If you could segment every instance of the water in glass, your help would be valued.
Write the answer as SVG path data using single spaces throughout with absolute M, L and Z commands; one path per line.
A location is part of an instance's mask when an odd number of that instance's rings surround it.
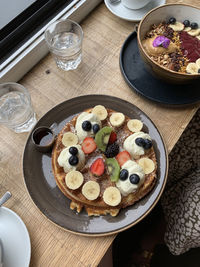
M 36 122 L 36 119 L 35 114 L 30 103 L 30 101 L 27 95 L 21 92 L 17 91 L 10 91 L 10 92 L 3 94 L 0 98 L 0 122 L 9 128 L 10 128 L 16 132 L 20 132 L 29 131 L 33 126 Z
M 54 55 L 57 65 L 61 68 L 65 70 L 76 69 L 79 64 L 80 64 L 82 55 L 81 54 L 81 50 L 80 41 L 78 35 L 74 33 L 68 32 L 63 32 L 65 33 L 60 33 L 55 35 L 52 39 L 52 46 L 54 53 Z

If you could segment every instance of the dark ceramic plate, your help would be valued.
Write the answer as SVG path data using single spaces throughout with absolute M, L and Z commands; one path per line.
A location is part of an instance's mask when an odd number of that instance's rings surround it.
M 69 121 L 75 115 L 88 108 L 101 104 L 108 108 L 122 112 L 132 118 L 140 119 L 144 124 L 144 130 L 149 133 L 152 138 L 158 162 L 158 180 L 153 190 L 143 199 L 134 205 L 121 210 L 117 217 L 113 217 L 109 215 L 96 217 L 88 217 L 84 210 L 79 214 L 69 209 L 70 200 L 63 195 L 56 185 L 52 171 L 51 162 L 51 154 L 42 154 L 35 149 L 31 140 L 31 133 L 28 139 L 25 148 L 23 160 L 23 167 L 25 183 L 29 193 L 32 199 L 36 205 L 45 216 L 53 222 L 65 229 L 71 232 L 82 235 L 97 236 L 113 234 L 124 230 L 132 226 L 144 218 L 153 208 L 159 199 L 163 191 L 166 182 L 168 166 L 168 159 L 166 149 L 161 136 L 158 130 L 152 121 L 139 109 L 132 104 L 121 99 L 106 95 L 87 95 L 71 99 L 58 105 L 45 114 L 38 122 L 35 127 L 44 126 L 53 126 L 57 135 L 68 120 Z
M 181 84 L 177 85 L 165 83 L 164 81 L 157 79 L 153 76 L 146 70 L 142 59 L 140 56 L 137 41 L 137 32 L 132 32 L 134 33 L 130 34 L 123 44 L 120 55 L 120 68 L 123 76 L 125 80 L 132 89 L 141 95 L 149 99 L 157 102 L 162 104 L 173 105 L 182 106 L 180 105 L 192 104 L 196 103 L 200 101 L 200 80 L 196 81 L 191 84 Z

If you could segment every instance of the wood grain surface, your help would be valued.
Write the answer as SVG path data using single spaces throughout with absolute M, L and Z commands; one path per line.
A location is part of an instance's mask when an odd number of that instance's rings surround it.
M 71 98 L 82 95 L 91 94 L 104 94 L 116 96 L 126 100 L 137 106 L 145 112 L 154 122 L 158 127 L 163 136 L 169 151 L 173 148 L 182 133 L 197 109 L 199 105 L 181 108 L 168 108 L 146 100 L 133 92 L 125 82 L 120 72 L 119 65 L 119 55 L 121 47 L 126 38 L 134 29 L 134 23 L 122 20 L 110 13 L 102 2 L 81 24 L 84 32 L 83 53 L 83 60 L 80 67 L 74 71 L 66 72 L 62 71 L 57 68 L 51 55 L 47 56 L 38 64 L 19 82 L 29 90 L 34 108 L 38 119 L 42 117 L 47 111 L 59 103 Z M 63 267 L 67 266 L 72 267 L 97 266 L 103 256 L 116 236 L 101 237 L 95 238 L 79 236 L 69 233 L 58 227 L 45 218 L 32 202 L 24 185 L 22 169 L 22 158 L 24 148 L 28 134 L 16 134 L 4 127 L 0 125 L 0 196 L 8 190 L 12 192 L 13 196 L 5 205 L 17 213 L 25 223 L 30 234 L 32 254 L 30 267 Z M 196 0 L 177 1 L 171 0 L 167 3 L 191 3 L 200 7 L 200 1 Z

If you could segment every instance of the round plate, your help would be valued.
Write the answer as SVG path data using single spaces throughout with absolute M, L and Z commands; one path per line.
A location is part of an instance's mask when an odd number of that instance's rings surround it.
M 200 100 L 199 80 L 194 82 L 191 84 L 181 84 L 177 85 L 165 83 L 164 81 L 157 79 L 148 72 L 145 67 L 143 61 L 140 56 L 137 41 L 137 34 L 138 33 L 134 32 L 128 36 L 123 45 L 120 54 L 120 66 L 122 74 L 125 80 L 132 89 L 141 95 L 149 99 L 163 104 L 172 105 L 179 105 L 193 104 L 199 102 Z
M 147 13 L 152 9 L 158 6 L 165 4 L 166 1 L 164 0 L 154 0 L 142 8 L 136 10 L 130 9 L 124 6 L 121 2 L 115 3 L 111 3 L 110 0 L 104 0 L 105 4 L 107 7 L 113 14 L 122 19 L 130 21 L 140 21 L 146 13 Z
M 158 180 L 153 190 L 144 198 L 136 204 L 121 210 L 117 216 L 113 217 L 109 215 L 96 217 L 95 216 L 89 217 L 84 210 L 79 214 L 69 208 L 70 200 L 64 196 L 57 186 L 52 172 L 51 159 L 51 154 L 43 154 L 34 149 L 31 139 L 31 133 L 28 139 L 25 148 L 23 160 L 24 179 L 29 193 L 34 202 L 44 215 L 58 225 L 71 232 L 83 235 L 96 236 L 107 235 L 122 231 L 134 225 L 146 216 L 158 201 L 165 186 L 168 166 L 168 159 L 165 146 L 162 138 L 158 130 L 151 120 L 139 109 L 130 103 L 115 97 L 104 95 L 87 95 L 71 99 L 58 105 L 45 114 L 38 122 L 35 127 L 44 126 L 49 127 L 53 125 L 55 133 L 58 134 L 66 123 L 74 116 L 83 111 L 96 105 L 101 104 L 108 108 L 121 112 L 132 118 L 140 119 L 145 125 L 144 130 L 149 133 L 152 138 L 158 162 Z
M 31 250 L 30 239 L 29 234 L 26 227 L 24 223 L 18 215 L 11 210 L 5 207 L 0 207 L 0 237 L 2 242 L 3 248 L 3 260 L 4 266 L 11 267 L 28 267 L 30 262 Z

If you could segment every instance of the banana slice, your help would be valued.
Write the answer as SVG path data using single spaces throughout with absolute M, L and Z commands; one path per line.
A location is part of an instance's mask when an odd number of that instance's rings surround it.
M 105 203 L 111 206 L 117 206 L 121 201 L 121 194 L 118 188 L 111 186 L 107 188 L 106 189 L 103 194 L 103 199 Z
M 72 146 L 77 144 L 78 143 L 78 139 L 77 135 L 74 134 L 70 132 L 66 132 L 66 134 L 65 132 L 62 138 L 62 144 L 66 147 Z
M 180 22 L 176 22 L 175 24 L 169 24 L 169 27 L 173 29 L 175 31 L 182 31 L 184 28 L 184 24 Z
M 138 162 L 138 163 L 143 169 L 145 174 L 149 174 L 154 171 L 155 167 L 155 165 L 153 161 L 151 159 L 147 158 L 143 157 L 145 158 L 141 158 Z
M 107 111 L 105 107 L 101 105 L 97 105 L 92 109 L 92 113 L 96 114 L 97 116 L 100 120 L 104 120 L 106 119 L 108 115 Z
M 196 39 L 200 40 L 200 35 L 199 35 L 195 37 L 198 38 Z
M 85 183 L 82 188 L 82 194 L 89 200 L 93 200 L 97 199 L 98 195 L 99 197 L 100 191 L 100 187 L 98 183 L 94 181 L 89 181 Z
M 189 32 L 191 29 L 191 27 L 186 27 L 185 26 L 184 31 Z
M 134 119 L 132 119 L 128 121 L 127 126 L 129 130 L 133 132 L 137 132 L 141 131 L 142 127 L 143 129 L 143 124 L 140 120 Z
M 192 29 L 189 31 L 188 32 L 189 35 L 194 36 L 198 36 L 200 33 L 200 28 L 196 29 Z
M 195 61 L 197 62 L 195 62 L 199 70 L 200 68 L 200 58 Z
M 123 113 L 113 113 L 110 117 L 110 124 L 111 122 L 112 126 L 117 127 L 121 126 L 124 122 L 125 121 L 125 117 Z
M 196 63 L 189 63 L 186 68 L 186 72 L 190 74 L 198 74 L 198 67 Z
M 82 185 L 84 178 L 83 180 L 83 176 L 81 172 L 77 171 L 71 171 L 67 173 L 65 177 L 65 182 L 67 187 L 73 190 L 77 189 Z

